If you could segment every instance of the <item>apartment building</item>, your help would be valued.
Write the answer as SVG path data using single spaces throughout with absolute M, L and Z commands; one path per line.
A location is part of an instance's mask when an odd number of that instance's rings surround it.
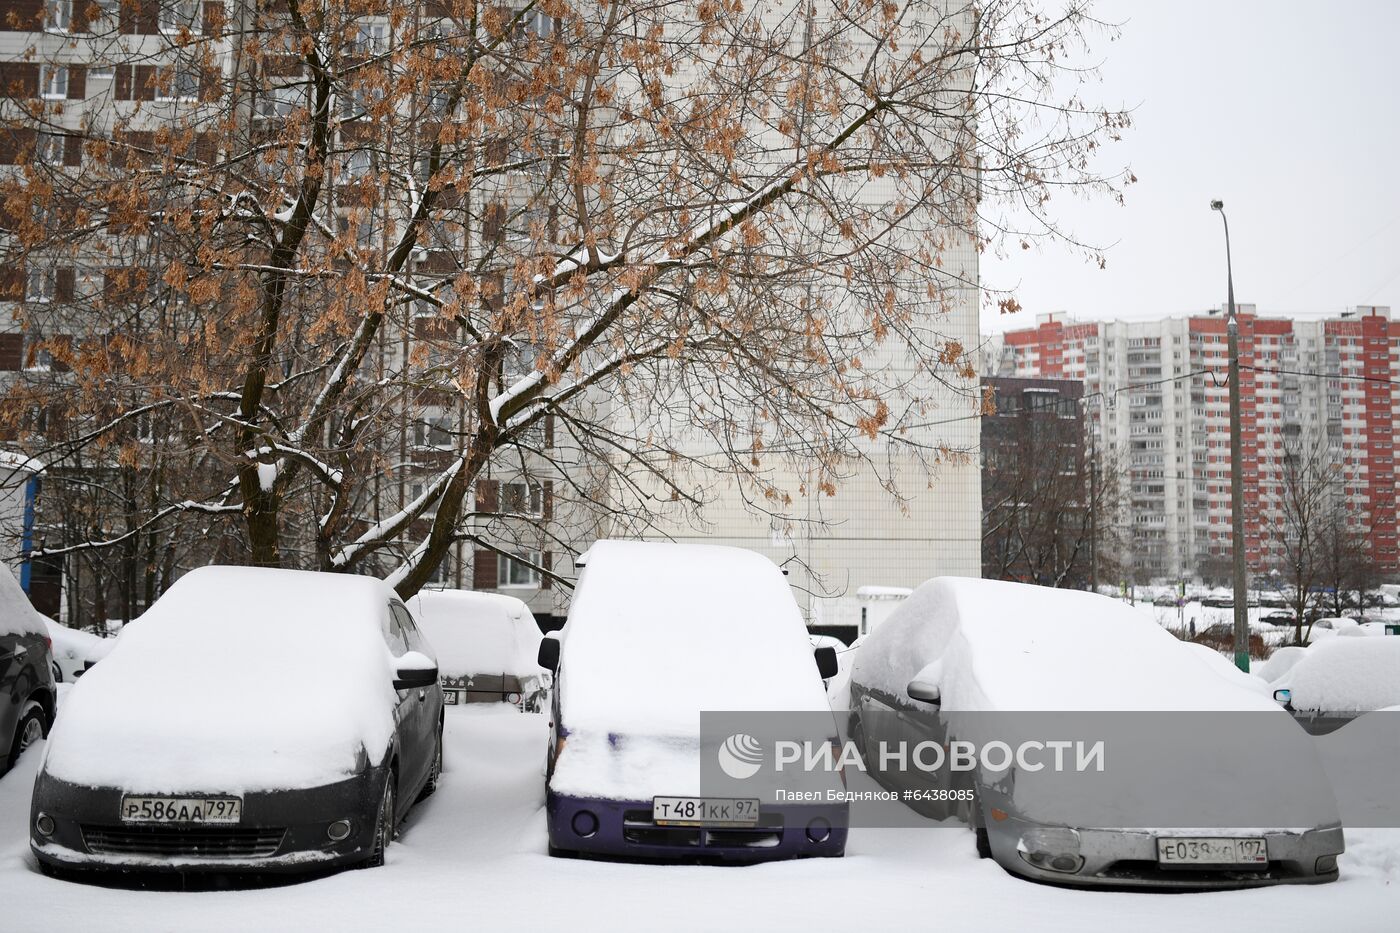
M 1129 486 L 1120 520 L 1130 552 L 1124 559 L 1143 581 L 1186 579 L 1218 566 L 1228 556 L 1231 540 L 1228 356 L 1225 315 L 1216 312 L 1151 321 L 1078 321 L 1060 313 L 1041 315 L 1033 327 L 1004 333 L 995 360 L 983 368 L 996 374 L 1082 379 L 1092 440 L 1117 463 Z M 1391 321 L 1389 308 L 1366 306 L 1332 318 L 1307 320 L 1261 316 L 1253 305 L 1239 305 L 1246 557 L 1252 567 L 1266 569 L 1281 556 L 1276 529 L 1283 520 L 1281 499 L 1291 456 L 1325 459 L 1359 526 L 1365 528 L 1373 560 L 1384 571 L 1400 568 L 1396 537 L 1396 480 L 1392 435 L 1396 412 L 1395 383 L 1400 380 L 1400 325 Z
M 984 389 L 990 392 L 995 410 L 981 418 L 982 512 L 982 577 L 990 579 L 1010 579 L 1050 586 L 1090 586 L 1097 574 L 1097 516 L 1092 513 L 1098 496 L 1096 466 L 1087 460 L 1081 380 L 992 376 L 983 379 Z

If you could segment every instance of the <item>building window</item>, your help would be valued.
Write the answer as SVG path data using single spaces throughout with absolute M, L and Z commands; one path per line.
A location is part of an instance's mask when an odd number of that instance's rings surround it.
M 499 500 L 501 512 L 509 514 L 539 516 L 543 514 L 543 489 L 538 483 L 520 482 L 504 482 L 500 485 Z
M 41 65 L 40 72 L 40 87 L 42 99 L 51 100 L 57 100 L 66 99 L 68 92 L 68 70 L 67 66 Z
M 165 0 L 158 13 L 158 28 L 162 34 L 177 35 L 184 29 L 195 34 L 200 33 L 200 0 Z
M 44 25 L 45 31 L 66 33 L 70 31 L 72 24 L 72 0 L 46 0 L 44 8 Z
M 497 562 L 498 574 L 498 588 L 521 587 L 539 587 L 541 580 L 540 572 L 536 569 L 541 564 L 541 554 L 537 552 L 527 552 L 514 557 L 500 557 Z
M 47 132 L 40 132 L 36 134 L 35 155 L 35 162 L 51 166 L 58 166 L 64 164 L 65 138 L 62 134 Z
M 358 53 L 366 55 L 375 55 L 383 53 L 388 47 L 389 26 L 384 22 L 367 22 L 359 25 L 355 48 Z
M 305 89 L 298 85 L 271 88 L 261 93 L 257 99 L 257 116 L 264 119 L 273 119 L 284 118 L 303 105 L 305 97 Z
M 115 76 L 115 66 L 109 62 L 98 61 L 91 64 L 88 71 L 88 78 L 91 80 L 113 80 Z
M 424 418 L 414 423 L 414 444 L 419 447 L 434 447 L 442 449 L 452 448 L 453 444 L 452 419 L 444 416 Z
M 345 172 L 348 177 L 356 179 L 361 178 L 368 174 L 372 168 L 372 160 L 370 151 L 366 149 L 356 149 L 345 156 Z
M 163 102 L 186 102 L 197 101 L 199 96 L 200 79 L 199 74 L 195 69 L 185 66 L 175 65 L 166 70 L 160 83 L 156 99 Z
M 53 301 L 55 293 L 56 274 L 54 268 L 29 268 L 26 278 L 25 300 L 28 302 L 45 303 Z

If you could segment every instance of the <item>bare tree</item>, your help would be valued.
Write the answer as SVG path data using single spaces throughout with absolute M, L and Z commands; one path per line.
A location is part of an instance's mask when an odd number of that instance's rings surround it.
M 9 74 L 3 129 L 16 169 L 0 181 L 8 283 L 30 351 L 52 361 L 15 381 L 2 412 L 5 429 L 50 464 L 126 465 L 141 477 L 131 495 L 110 497 L 79 539 L 48 543 L 51 556 L 142 543 L 158 579 L 168 549 L 263 564 L 383 573 L 406 595 L 417 591 L 456 542 L 490 543 L 484 529 L 508 520 L 472 494 L 491 465 L 526 459 L 556 464 L 560 501 L 643 528 L 663 513 L 698 514 L 706 499 L 691 472 L 722 475 L 743 486 L 752 509 L 783 513 L 794 503 L 764 472 L 775 461 L 812 474 L 808 496 L 829 493 L 854 462 L 894 477 L 868 441 L 909 450 L 928 480 L 948 451 L 925 427 L 945 385 L 962 392 L 975 376 L 967 349 L 939 321 L 978 286 L 964 257 L 1002 242 L 1060 236 L 1045 204 L 1067 187 L 1115 197 L 1130 175 L 1100 176 L 1085 166 L 1129 121 L 1064 90 L 1089 33 L 1103 29 L 1082 2 L 819 2 L 748 11 L 738 2 L 532 0 L 512 9 L 466 0 L 397 5 L 365 0 L 185 5 L 199 14 L 173 21 L 153 0 L 126 0 L 117 14 L 85 16 L 78 38 L 113 66 L 114 80 L 77 107 L 37 92 L 47 61 Z M 536 535 L 555 535 L 545 514 L 519 519 Z M 715 456 L 697 459 L 679 437 L 702 438 Z M 155 414 L 167 422 L 159 432 L 133 430 Z
M 1311 446 L 1301 445 L 1286 450 L 1279 481 L 1272 485 L 1272 502 L 1266 502 L 1262 513 L 1268 548 L 1284 583 L 1283 591 L 1294 616 L 1294 643 L 1300 645 L 1308 644 L 1319 601 L 1316 588 L 1325 580 L 1329 523 L 1335 516 L 1336 503 L 1342 492 L 1342 470 L 1332 459 L 1325 444 Z
M 1344 496 L 1334 492 L 1325 507 L 1320 523 L 1318 584 L 1323 592 L 1322 601 L 1331 617 L 1341 617 L 1350 609 L 1365 609 L 1367 592 L 1375 587 L 1380 577 L 1371 550 L 1366 526 L 1346 501 Z

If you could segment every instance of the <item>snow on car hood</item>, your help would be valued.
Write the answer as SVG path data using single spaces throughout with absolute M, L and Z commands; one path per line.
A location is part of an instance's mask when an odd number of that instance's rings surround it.
M 537 659 L 542 634 L 532 613 L 523 601 L 507 595 L 456 590 L 422 591 L 408 602 L 409 608 L 434 649 L 441 673 L 448 676 L 462 676 L 488 673 L 538 678 L 542 675 Z
M 207 567 L 185 575 L 140 618 L 124 628 L 111 652 L 76 684 L 66 698 L 48 744 L 44 768 L 52 776 L 73 783 L 155 793 L 306 788 L 342 779 L 355 770 L 362 746 L 372 764 L 380 761 L 392 735 L 395 702 L 392 660 L 381 633 L 391 592 L 383 582 L 369 577 L 254 568 Z

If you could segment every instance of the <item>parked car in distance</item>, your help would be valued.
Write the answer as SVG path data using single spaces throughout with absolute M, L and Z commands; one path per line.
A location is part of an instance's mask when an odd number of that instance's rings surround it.
M 52 650 L 55 666 L 55 678 L 61 682 L 73 682 L 80 676 L 91 659 L 102 654 L 113 640 L 65 626 L 45 618 L 46 630 L 52 642 Z
M 288 872 L 381 863 L 397 828 L 414 802 L 435 790 L 441 768 L 442 701 L 432 651 L 406 608 L 383 581 L 363 576 L 242 567 L 204 567 L 179 579 L 69 691 L 34 785 L 30 824 L 31 848 L 43 871 L 95 872 L 109 870 L 240 873 Z
M 1274 698 L 1311 734 L 1320 735 L 1336 731 L 1366 713 L 1400 705 L 1400 638 L 1383 637 L 1379 638 L 1332 638 L 1302 649 L 1294 661 L 1271 684 Z
M 1311 740 L 1278 715 L 1268 696 L 1213 651 L 1182 641 L 1116 601 L 1087 593 L 988 580 L 937 578 L 922 585 L 858 650 L 851 672 L 849 729 L 874 777 L 891 790 L 937 801 L 917 808 L 929 815 L 962 817 L 975 832 L 979 854 L 995 859 L 1006 871 L 1039 881 L 1080 886 L 1216 888 L 1334 881 L 1344 841 L 1335 801 Z M 898 740 L 948 747 L 951 741 L 987 740 L 988 723 L 1009 734 L 990 733 L 995 741 L 1048 721 L 1056 733 L 1080 727 L 1095 736 L 1108 732 L 1115 763 L 1101 776 L 1034 766 L 935 772 L 883 766 L 885 749 Z M 1247 715 L 1266 756 L 1219 727 L 1209 736 L 1201 731 L 1225 713 Z M 1270 822 L 1231 823 L 1246 803 L 1270 814 Z M 1204 772 L 1192 763 L 1210 761 Z
M 702 796 L 701 711 L 792 711 L 821 729 L 820 742 L 834 742 L 838 733 L 821 681 L 837 672 L 832 648 L 813 648 L 787 581 L 771 560 L 735 547 L 599 540 L 580 560 L 582 569 L 561 636 L 542 640 L 540 666 L 556 671 L 547 759 L 546 798 L 548 842 L 553 854 L 580 853 L 646 859 L 746 862 L 844 854 L 848 808 L 845 802 L 783 804 L 753 799 L 725 818 L 715 798 Z M 688 803 L 692 818 L 675 815 Z
M 0 775 L 6 774 L 25 750 L 48 734 L 55 712 L 56 692 L 50 639 L 46 631 L 44 617 L 34 610 L 26 595 L 7 567 L 0 566 Z
M 471 703 L 505 703 L 527 712 L 541 712 L 544 707 L 550 679 L 536 663 L 542 632 L 525 602 L 509 595 L 457 590 L 425 590 L 411 598 L 407 605 L 436 650 L 444 701 L 449 705 Z

